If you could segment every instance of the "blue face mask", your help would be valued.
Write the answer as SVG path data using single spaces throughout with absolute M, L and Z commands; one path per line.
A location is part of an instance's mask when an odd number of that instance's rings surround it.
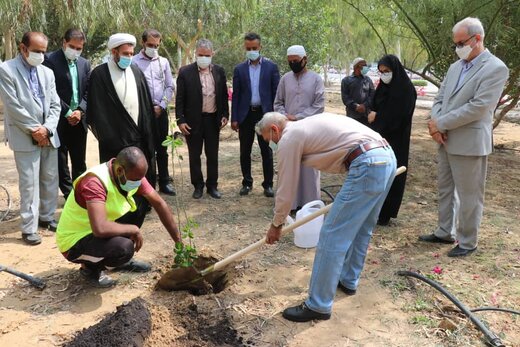
M 141 183 L 141 181 L 135 181 L 127 180 L 125 184 L 122 184 L 120 185 L 121 189 L 127 192 L 129 192 L 140 187 Z
M 132 57 L 120 56 L 119 60 L 117 63 L 120 68 L 124 70 L 130 66 L 132 62 Z
M 271 128 L 270 137 L 271 135 L 271 140 L 269 142 L 269 146 L 273 152 L 276 152 L 278 148 L 278 144 L 273 141 L 272 139 L 273 133 L 272 129 Z
M 126 181 L 127 182 L 123 184 L 121 183 L 120 184 L 121 189 L 127 192 L 129 192 L 140 187 L 141 183 L 141 180 L 135 181 L 129 180 L 127 179 L 125 174 L 123 172 L 123 176 Z M 120 177 L 119 179 L 120 183 L 121 181 Z
M 259 58 L 260 54 L 259 51 L 247 51 L 246 54 L 247 59 L 252 60 L 250 61 L 255 61 Z
M 364 66 L 361 71 L 362 75 L 366 75 L 369 71 L 369 67 L 368 66 Z

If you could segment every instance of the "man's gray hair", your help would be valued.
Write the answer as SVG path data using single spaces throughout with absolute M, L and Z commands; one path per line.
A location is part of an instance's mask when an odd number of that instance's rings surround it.
M 261 120 L 256 124 L 255 129 L 257 133 L 257 134 L 261 135 L 262 131 L 267 128 L 274 124 L 278 126 L 278 127 L 282 127 L 287 121 L 287 120 L 286 116 L 278 112 L 269 112 L 265 114 L 264 114 Z
M 210 50 L 213 51 L 213 45 L 211 41 L 206 39 L 201 39 L 199 40 L 198 40 L 196 45 L 196 49 L 201 48 L 205 48 Z
M 472 36 L 478 34 L 482 35 L 480 36 L 485 36 L 485 34 L 483 26 L 481 22 L 478 18 L 471 17 L 467 17 L 455 24 L 452 31 L 454 33 L 459 30 L 463 28 L 467 28 L 468 35 Z

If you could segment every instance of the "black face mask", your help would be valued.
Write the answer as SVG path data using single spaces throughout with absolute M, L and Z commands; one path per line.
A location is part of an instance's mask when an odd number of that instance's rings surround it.
M 292 71 L 296 74 L 302 71 L 306 64 L 304 64 L 304 59 L 303 59 L 298 62 L 289 62 L 289 65 Z

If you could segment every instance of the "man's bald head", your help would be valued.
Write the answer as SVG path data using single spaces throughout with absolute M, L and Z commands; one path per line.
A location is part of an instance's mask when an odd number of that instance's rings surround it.
M 136 181 L 142 179 L 145 175 L 148 169 L 148 164 L 145 156 L 143 152 L 137 147 L 127 147 L 120 151 L 116 158 L 114 163 L 115 167 L 114 168 L 118 177 L 121 173 L 117 171 L 124 171 L 125 175 L 127 179 Z

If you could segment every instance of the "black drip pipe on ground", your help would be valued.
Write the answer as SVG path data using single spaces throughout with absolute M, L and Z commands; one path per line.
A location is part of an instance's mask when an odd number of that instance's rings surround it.
M 513 309 L 508 309 L 497 307 L 478 307 L 480 308 L 471 309 L 471 312 L 491 311 L 495 311 L 509 313 L 513 314 L 520 315 L 520 311 L 512 310 Z
M 498 336 L 497 336 L 484 325 L 471 311 L 454 296 L 436 282 L 415 272 L 409 271 L 398 271 L 396 275 L 402 276 L 413 277 L 423 281 L 427 283 L 434 288 L 440 292 L 456 305 L 472 322 L 484 335 L 489 345 L 495 347 L 505 347 Z
M 331 186 L 327 186 L 320 188 L 321 192 L 325 193 L 331 200 L 333 203 L 335 199 L 335 196 L 327 190 L 329 190 L 331 188 L 335 188 L 340 187 L 341 189 L 342 185 L 329 185 Z

